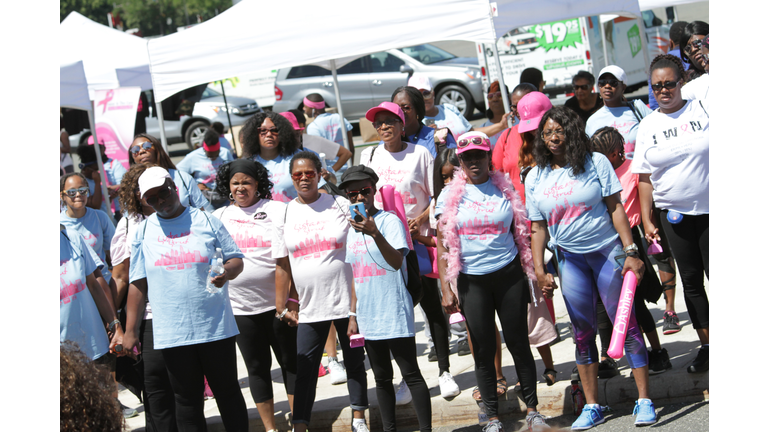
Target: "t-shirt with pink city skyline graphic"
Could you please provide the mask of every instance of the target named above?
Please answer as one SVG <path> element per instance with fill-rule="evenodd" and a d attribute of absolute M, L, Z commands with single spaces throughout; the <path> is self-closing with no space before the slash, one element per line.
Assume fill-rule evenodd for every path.
<path fill-rule="evenodd" d="M 489 274 L 504 267 L 513 261 L 518 252 L 510 227 L 513 221 L 513 215 L 511 205 L 490 179 L 486 182 L 478 185 L 467 183 L 458 210 L 458 231 L 461 249 L 461 272 L 466 274 L 479 275 Z M 445 211 L 445 203 L 451 187 L 450 182 L 443 190 L 437 200 L 435 211 L 436 218 Z"/>
<path fill-rule="evenodd" d="M 345 263 L 347 233 L 350 228 L 349 219 L 349 202 L 346 198 L 321 193 L 319 198 L 311 204 L 303 204 L 295 200 L 288 203 L 284 229 L 284 239 L 301 306 L 299 318 L 301 322 L 317 322 L 348 317 L 350 303 L 350 289 L 353 277 L 351 267 Z"/>
<path fill-rule="evenodd" d="M 618 236 L 603 198 L 622 191 L 622 186 L 609 160 L 601 153 L 593 152 L 591 157 L 587 156 L 584 172 L 574 178 L 571 166 L 557 169 L 534 167 L 526 178 L 526 207 L 530 221 L 539 221 L 546 220 L 550 237 L 550 246 L 558 246 L 572 253 L 586 253 L 599 250 L 613 242 Z"/>
<path fill-rule="evenodd" d="M 205 289 L 208 277 L 210 261 L 216 247 L 222 248 L 224 263 L 233 258 L 244 258 L 242 254 L 224 225 L 218 219 L 193 208 L 186 208 L 179 217 L 168 219 L 159 218 L 156 213 L 147 218 L 137 229 L 137 237 L 132 244 L 130 268 L 130 281 L 147 278 L 149 300 L 152 305 L 154 347 L 160 349 L 216 341 L 239 334 L 230 303 L 227 283 L 216 293 L 212 294 Z"/>
<path fill-rule="evenodd" d="M 405 235 L 405 227 L 396 215 L 380 210 L 373 217 L 379 231 L 388 243 L 403 254 L 402 270 L 396 270 L 385 260 L 373 238 L 350 229 L 347 238 L 347 251 L 346 260 L 352 267 L 357 298 L 356 310 L 359 332 L 368 340 L 382 340 L 414 336 L 413 301 L 405 285 L 407 278 L 405 254 L 409 252 Z"/>
<path fill-rule="evenodd" d="M 251 159 L 260 163 L 268 170 L 270 180 L 273 184 L 272 193 L 272 199 L 276 201 L 285 202 L 289 202 L 298 196 L 290 172 L 290 161 L 295 154 L 301 151 L 308 151 L 316 153 L 308 149 L 299 149 L 291 155 L 287 157 L 279 156 L 272 160 L 266 160 L 258 155 L 252 157 Z M 327 182 L 321 177 L 319 177 L 318 187 L 322 187 Z"/>
<path fill-rule="evenodd" d="M 214 191 L 216 184 L 216 177 L 219 167 L 224 164 L 233 160 L 231 152 L 225 148 L 220 148 L 219 155 L 214 161 L 208 158 L 205 152 L 205 149 L 201 147 L 187 154 L 181 162 L 176 165 L 177 169 L 190 175 L 194 178 L 196 182 L 204 184 Z"/>
<path fill-rule="evenodd" d="M 277 258 L 287 257 L 287 251 L 283 239 L 283 232 L 286 204 L 276 201 L 260 199 L 255 205 L 243 208 L 232 205 L 218 209 L 212 215 L 221 220 L 244 255 L 244 267 L 242 272 L 236 279 L 229 282 L 229 293 L 234 315 L 249 315 L 258 314 L 275 309 L 276 288 L 275 281 L 275 268 Z"/>

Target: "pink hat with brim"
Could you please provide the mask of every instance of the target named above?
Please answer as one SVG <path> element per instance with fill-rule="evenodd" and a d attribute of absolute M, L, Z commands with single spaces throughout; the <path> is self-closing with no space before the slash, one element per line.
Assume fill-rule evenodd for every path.
<path fill-rule="evenodd" d="M 298 122 L 297 119 L 293 113 L 289 112 L 281 112 L 279 114 L 289 120 L 295 130 L 304 130 L 305 128 L 300 127 Z"/>
<path fill-rule="evenodd" d="M 375 121 L 375 116 L 380 112 L 384 111 L 392 113 L 398 116 L 404 124 L 405 122 L 404 114 L 400 106 L 394 103 L 390 102 L 382 102 L 379 106 L 369 109 L 366 113 L 365 118 L 371 122 Z"/>
<path fill-rule="evenodd" d="M 457 140 L 457 147 L 456 154 L 458 155 L 462 153 L 470 150 L 474 150 L 491 151 L 490 141 L 487 135 L 481 132 L 475 131 L 470 131 L 460 136 Z M 481 143 L 477 144 L 473 142 L 473 138 L 477 138 L 478 137 L 482 139 Z M 465 146 L 461 144 L 465 139 L 467 142 Z"/>
<path fill-rule="evenodd" d="M 537 129 L 542 118 L 547 111 L 552 108 L 551 102 L 547 96 L 540 92 L 531 92 L 522 97 L 518 102 L 517 106 L 517 110 L 520 117 L 520 121 L 518 127 L 518 132 L 521 133 L 532 131 Z"/>

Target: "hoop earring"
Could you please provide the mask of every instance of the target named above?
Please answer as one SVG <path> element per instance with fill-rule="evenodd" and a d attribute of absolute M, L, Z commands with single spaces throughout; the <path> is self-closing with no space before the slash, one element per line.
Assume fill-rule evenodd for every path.
<path fill-rule="evenodd" d="M 229 196 L 229 200 L 232 201 L 234 201 L 234 198 L 232 193 L 230 192 Z"/>

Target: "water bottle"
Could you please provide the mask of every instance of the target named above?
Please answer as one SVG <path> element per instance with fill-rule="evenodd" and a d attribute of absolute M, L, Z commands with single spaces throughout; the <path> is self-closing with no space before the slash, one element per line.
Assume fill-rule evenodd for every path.
<path fill-rule="evenodd" d="M 223 256 L 221 248 L 217 248 L 212 260 L 212 265 L 210 266 L 209 275 L 206 286 L 206 289 L 209 293 L 214 294 L 218 292 L 219 288 L 212 283 L 212 279 L 224 273 L 223 260 Z"/>

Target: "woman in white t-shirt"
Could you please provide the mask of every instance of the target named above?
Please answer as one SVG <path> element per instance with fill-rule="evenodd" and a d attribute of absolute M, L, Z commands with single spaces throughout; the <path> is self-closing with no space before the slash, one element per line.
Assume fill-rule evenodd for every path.
<path fill-rule="evenodd" d="M 212 215 L 220 219 L 244 255 L 244 268 L 238 278 L 230 282 L 229 290 L 230 300 L 239 331 L 236 340 L 248 370 L 250 390 L 266 431 L 275 431 L 274 406 L 271 373 L 272 358 L 271 347 L 280 366 L 288 400 L 292 409 L 296 375 L 296 328 L 298 316 L 298 303 L 287 301 L 291 276 L 290 265 L 282 236 L 286 205 L 271 199 L 271 184 L 267 169 L 257 162 L 245 159 L 239 159 L 218 168 L 216 192 L 221 196 L 229 196 L 231 204 L 215 211 Z"/>
<path fill-rule="evenodd" d="M 684 100 L 681 89 L 684 82 L 685 72 L 679 58 L 669 55 L 658 55 L 651 64 L 651 86 L 660 108 L 644 119 L 638 132 L 638 151 L 632 165 L 632 172 L 639 174 L 639 192 L 645 235 L 649 242 L 660 237 L 656 226 L 662 225 L 682 279 L 685 301 L 693 325 L 699 336 L 701 348 L 696 358 L 688 368 L 688 373 L 700 373 L 708 370 L 709 339 L 709 305 L 702 274 L 709 274 L 709 118 L 707 100 Z M 660 210 L 660 221 L 653 219 L 652 206 L 653 202 Z"/>
<path fill-rule="evenodd" d="M 332 323 L 336 327 L 347 371 L 347 385 L 353 417 L 353 430 L 357 432 L 368 432 L 364 417 L 364 411 L 368 406 L 366 373 L 364 363 L 364 351 L 362 347 L 351 348 L 345 330 L 349 325 L 350 306 L 356 301 L 352 288 L 353 274 L 351 266 L 346 263 L 346 241 L 349 228 L 349 201 L 344 198 L 318 192 L 318 181 L 323 166 L 316 154 L 308 150 L 293 155 L 289 168 L 298 197 L 288 203 L 285 211 L 284 240 L 291 266 L 293 283 L 290 296 L 299 306 L 299 322 L 297 336 L 297 372 L 293 411 L 294 431 L 305 432 L 308 427 L 314 402 L 319 368 L 323 349 Z"/>

